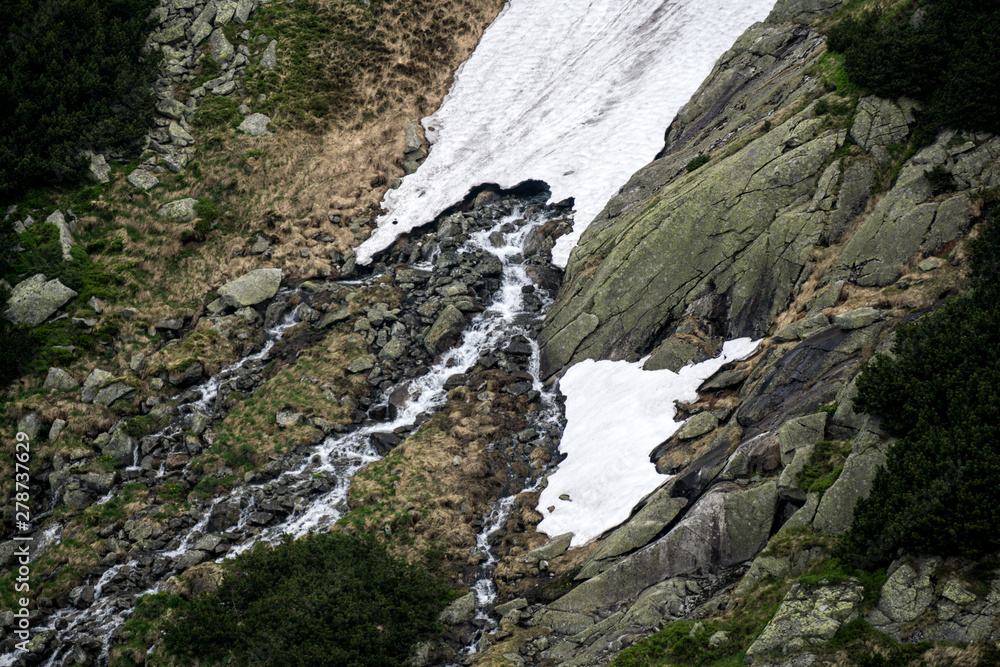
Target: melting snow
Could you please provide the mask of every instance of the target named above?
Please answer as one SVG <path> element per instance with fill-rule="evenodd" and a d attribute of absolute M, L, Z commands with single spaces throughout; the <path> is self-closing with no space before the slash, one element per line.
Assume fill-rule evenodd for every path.
<path fill-rule="evenodd" d="M 746 358 L 756 350 L 759 341 L 742 338 L 725 343 L 719 357 L 682 368 L 676 373 L 668 370 L 645 371 L 640 368 L 646 359 L 634 363 L 586 360 L 571 367 L 560 381 L 560 389 L 566 397 L 566 428 L 559 448 L 567 457 L 550 477 L 538 503 L 538 511 L 545 517 L 537 528 L 549 536 L 573 532 L 572 546 L 585 544 L 627 519 L 634 505 L 670 478 L 657 473 L 649 458 L 650 451 L 673 434 L 684 422 L 675 422 L 675 401 L 696 401 L 698 386 L 727 362 Z"/>
<path fill-rule="evenodd" d="M 551 188 L 552 201 L 575 198 L 575 231 L 560 239 L 552 253 L 555 265 L 564 266 L 582 231 L 626 181 L 662 148 L 664 132 L 674 115 L 698 88 L 719 57 L 749 25 L 766 17 L 775 0 L 511 0 L 482 38 L 471 58 L 458 69 L 452 88 L 436 113 L 422 121 L 433 150 L 416 173 L 403 179 L 401 188 L 387 192 L 376 232 L 358 249 L 358 263 L 365 264 L 402 234 L 433 219 L 479 184 L 492 183 L 509 188 L 530 179 L 545 181 Z"/>

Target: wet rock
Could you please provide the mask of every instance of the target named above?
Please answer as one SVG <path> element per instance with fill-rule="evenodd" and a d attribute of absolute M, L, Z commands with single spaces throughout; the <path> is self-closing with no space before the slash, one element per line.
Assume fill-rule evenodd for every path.
<path fill-rule="evenodd" d="M 175 568 L 179 571 L 183 571 L 195 566 L 207 560 L 211 557 L 211 554 L 200 550 L 194 549 L 182 555 L 175 565 Z"/>
<path fill-rule="evenodd" d="M 218 503 L 212 509 L 209 520 L 206 526 L 206 530 L 210 532 L 222 532 L 238 523 L 240 515 L 240 511 L 238 505 L 231 503 Z"/>
<path fill-rule="evenodd" d="M 69 602 L 75 607 L 79 609 L 83 609 L 89 606 L 93 602 L 95 595 L 95 590 L 93 586 L 79 586 L 70 590 L 69 597 Z"/>
<path fill-rule="evenodd" d="M 63 306 L 77 296 L 77 292 L 65 286 L 57 279 L 46 281 L 45 274 L 37 274 L 15 285 L 10 295 L 4 317 L 15 324 L 33 327 L 40 325 Z"/>
<path fill-rule="evenodd" d="M 200 361 L 194 360 L 173 370 L 169 371 L 168 380 L 173 386 L 182 388 L 191 386 L 201 380 L 204 376 L 204 366 Z"/>
<path fill-rule="evenodd" d="M 390 432 L 381 432 L 371 434 L 371 441 L 376 450 L 381 456 L 385 456 L 394 448 L 402 442 L 402 438 L 395 434 Z"/>
<path fill-rule="evenodd" d="M 424 346 L 430 354 L 435 355 L 447 349 L 456 343 L 464 331 L 466 319 L 463 313 L 453 306 L 447 305 L 442 311 L 434 323 L 423 336 Z"/>

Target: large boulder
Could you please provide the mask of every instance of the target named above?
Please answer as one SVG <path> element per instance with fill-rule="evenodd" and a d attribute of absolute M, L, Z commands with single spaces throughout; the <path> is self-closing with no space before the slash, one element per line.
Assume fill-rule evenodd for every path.
<path fill-rule="evenodd" d="M 53 389 L 59 391 L 67 391 L 72 390 L 78 387 L 79 383 L 73 376 L 63 369 L 55 367 L 50 367 L 43 386 L 47 389 Z"/>
<path fill-rule="evenodd" d="M 190 222 L 196 219 L 197 215 L 195 208 L 197 201 L 193 198 L 186 198 L 166 203 L 161 206 L 157 213 L 161 217 L 165 218 L 170 221 L 178 223 L 183 223 Z"/>
<path fill-rule="evenodd" d="M 464 314 L 455 306 L 447 305 L 441 312 L 437 319 L 425 333 L 423 337 L 424 345 L 430 354 L 437 354 L 447 349 L 456 343 L 465 327 L 466 319 Z"/>
<path fill-rule="evenodd" d="M 210 56 L 218 63 L 222 64 L 227 63 L 232 60 L 235 54 L 235 50 L 233 46 L 226 37 L 222 29 L 218 28 L 212 32 L 209 38 L 210 52 Z"/>
<path fill-rule="evenodd" d="M 266 115 L 259 113 L 253 113 L 244 118 L 239 127 L 239 131 L 255 136 L 264 136 L 272 134 L 268 127 L 271 119 Z"/>
<path fill-rule="evenodd" d="M 282 276 L 281 270 L 276 268 L 263 268 L 254 270 L 223 285 L 218 291 L 219 296 L 229 306 L 236 308 L 241 308 L 255 305 L 274 297 L 280 287 Z"/>
<path fill-rule="evenodd" d="M 43 323 L 60 308 L 79 294 L 56 279 L 46 281 L 45 274 L 37 274 L 15 285 L 3 317 L 17 325 L 37 326 Z"/>
<path fill-rule="evenodd" d="M 859 103 L 850 132 L 852 138 L 865 149 L 869 149 L 876 145 L 883 146 L 902 143 L 909 133 L 907 121 L 907 114 L 893 101 L 872 96 L 863 98 Z"/>
<path fill-rule="evenodd" d="M 109 182 L 110 167 L 102 154 L 88 151 L 84 154 L 88 159 L 88 164 L 85 176 L 94 183 L 103 184 Z"/>
<path fill-rule="evenodd" d="M 832 535 L 846 531 L 852 524 L 854 509 L 859 500 L 868 496 L 878 469 L 885 464 L 887 453 L 891 443 L 870 430 L 862 430 L 855 439 L 853 449 L 844 464 L 842 472 L 834 483 L 823 495 L 813 521 L 813 528 L 819 532 Z"/>
<path fill-rule="evenodd" d="M 57 210 L 48 216 L 45 222 L 49 224 L 53 224 L 58 230 L 59 234 L 59 240 L 63 261 L 73 261 L 71 250 L 74 243 L 72 236 L 72 230 L 63 213 Z"/>

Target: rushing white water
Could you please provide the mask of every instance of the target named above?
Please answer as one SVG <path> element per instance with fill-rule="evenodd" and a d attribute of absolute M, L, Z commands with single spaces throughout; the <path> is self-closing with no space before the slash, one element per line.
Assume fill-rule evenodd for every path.
<path fill-rule="evenodd" d="M 378 229 L 357 251 L 358 262 L 364 265 L 402 233 L 433 220 L 437 214 L 463 198 L 475 185 L 492 182 L 508 188 L 530 179 L 545 181 L 551 188 L 551 201 L 575 198 L 575 231 L 559 240 L 553 252 L 553 263 L 563 267 L 583 230 L 625 182 L 662 148 L 664 130 L 711 70 L 715 61 L 751 23 L 765 18 L 775 2 L 770 0 L 511 0 L 487 31 L 469 60 L 459 68 L 452 87 L 438 111 L 422 121 L 433 149 L 417 171 L 403 179 L 401 187 L 386 194 Z"/>
<path fill-rule="evenodd" d="M 515 335 L 531 335 L 527 325 L 538 317 L 525 313 L 523 287 L 532 284 L 520 259 L 524 240 L 532 229 L 543 224 L 548 219 L 541 215 L 525 223 L 519 210 L 497 221 L 492 228 L 473 233 L 461 250 L 484 249 L 499 258 L 503 266 L 501 284 L 493 302 L 486 310 L 475 317 L 464 333 L 460 344 L 444 353 L 424 375 L 409 382 L 407 386 L 409 397 L 394 420 L 365 426 L 345 435 L 331 436 L 314 448 L 312 456 L 299 467 L 284 474 L 282 479 L 294 484 L 323 474 L 334 480 L 334 487 L 280 524 L 266 530 L 258 540 L 273 542 L 288 534 L 299 536 L 329 527 L 344 515 L 351 480 L 357 471 L 380 458 L 371 443 L 371 435 L 413 425 L 420 416 L 438 409 L 446 400 L 445 382 L 453 375 L 465 372 L 477 363 L 482 352 L 495 349 Z M 503 235 L 504 245 L 495 248 L 490 240 L 490 235 L 515 222 L 523 223 L 513 231 Z M 537 345 L 533 344 L 532 373 L 536 388 L 540 388 Z M 231 551 L 228 557 L 240 553 L 252 544 L 248 542 Z M 242 522 L 249 513 L 250 507 L 244 509 Z"/>

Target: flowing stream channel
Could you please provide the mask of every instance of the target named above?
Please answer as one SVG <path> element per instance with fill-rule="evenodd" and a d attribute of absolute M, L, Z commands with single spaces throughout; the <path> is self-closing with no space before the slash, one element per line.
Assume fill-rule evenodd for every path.
<path fill-rule="evenodd" d="M 231 533 L 245 534 L 261 504 L 276 488 L 301 500 L 294 511 L 281 521 L 249 533 L 219 560 L 239 554 L 260 541 L 273 543 L 288 535 L 296 536 L 327 530 L 346 513 L 348 493 L 353 476 L 363 467 L 381 458 L 372 443 L 372 435 L 414 426 L 445 404 L 447 397 L 446 380 L 470 369 L 490 351 L 506 346 L 515 336 L 528 340 L 532 349 L 528 367 L 541 409 L 533 415 L 533 425 L 559 429 L 560 411 L 552 391 L 543 387 L 539 377 L 539 350 L 534 338 L 551 299 L 539 292 L 542 307 L 526 308 L 525 295 L 534 291 L 524 263 L 523 245 L 530 232 L 552 218 L 552 210 L 536 205 L 499 218 L 492 227 L 472 233 L 457 252 L 488 251 L 502 263 L 502 274 L 491 304 L 470 321 L 457 346 L 445 351 L 421 377 L 405 381 L 409 397 L 391 420 L 366 422 L 346 433 L 331 435 L 310 450 L 300 463 L 267 482 L 241 485 L 205 506 L 197 523 L 180 531 L 167 547 L 153 554 L 161 569 L 156 586 L 124 595 L 108 593 L 112 586 L 123 583 L 137 563 L 135 559 L 113 565 L 86 583 L 94 588 L 94 600 L 82 610 L 71 605 L 52 613 L 38 630 L 56 632 L 59 644 L 43 664 L 49 667 L 74 664 L 77 645 L 97 637 L 101 643 L 98 665 L 106 665 L 115 632 L 127 619 L 138 595 L 158 592 L 165 581 L 183 569 L 184 557 L 213 539 L 207 527 L 214 508 L 221 503 L 240 506 L 240 518 Z M 197 414 L 213 416 L 219 394 L 241 369 L 266 364 L 274 346 L 297 321 L 294 311 L 267 330 L 264 347 L 224 369 L 184 395 L 198 397 L 182 405 L 173 421 L 155 435 L 166 440 L 179 439 Z M 485 632 L 496 626 L 489 614 L 497 594 L 491 575 L 498 560 L 490 541 L 501 531 L 514 504 L 514 494 L 498 498 L 486 513 L 475 549 L 481 553 L 476 583 L 477 623 Z M 39 542 L 58 543 L 59 523 L 48 527 Z M 0 665 L 15 665 L 15 653 L 0 658 Z M 477 651 L 475 641 L 459 653 L 461 658 Z M 333 480 L 329 488 L 317 490 L 316 479 Z M 119 486 L 97 502 L 107 502 L 121 490 Z M 396 386 L 380 393 L 384 406 Z M 132 470 L 140 472 L 138 444 Z M 161 464 L 157 477 L 165 474 Z M 35 557 L 46 549 L 36 549 Z"/>

